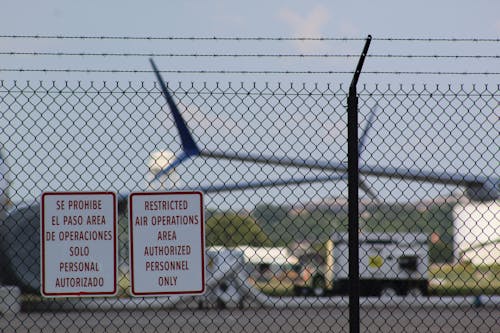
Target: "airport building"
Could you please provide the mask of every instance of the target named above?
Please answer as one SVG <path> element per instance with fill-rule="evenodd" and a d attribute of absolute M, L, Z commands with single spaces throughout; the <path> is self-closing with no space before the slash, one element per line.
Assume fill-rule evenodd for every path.
<path fill-rule="evenodd" d="M 470 201 L 465 198 L 461 198 L 453 208 L 453 213 L 455 233 L 454 237 L 455 245 L 455 257 L 461 261 L 467 261 L 477 265 L 485 265 L 500 264 L 500 201 L 478 202 Z"/>

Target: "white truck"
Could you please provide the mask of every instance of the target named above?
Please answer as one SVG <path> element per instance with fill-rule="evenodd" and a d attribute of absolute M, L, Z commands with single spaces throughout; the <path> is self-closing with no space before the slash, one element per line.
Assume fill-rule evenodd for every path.
<path fill-rule="evenodd" d="M 420 295 L 426 295 L 428 291 L 428 236 L 423 233 L 400 232 L 396 233 L 359 232 L 359 247 L 360 295 L 366 296 Z M 294 283 L 294 287 L 296 295 L 347 295 L 349 291 L 349 265 L 348 235 L 346 231 L 333 234 L 326 244 L 326 257 L 323 265 L 315 267 L 303 266 L 300 276 Z"/>

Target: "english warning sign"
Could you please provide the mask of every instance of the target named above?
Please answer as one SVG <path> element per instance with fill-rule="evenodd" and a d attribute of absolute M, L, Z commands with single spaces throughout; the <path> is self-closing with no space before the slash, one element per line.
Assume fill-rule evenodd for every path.
<path fill-rule="evenodd" d="M 46 297 L 99 296 L 111 296 L 116 294 L 117 268 L 117 211 L 116 194 L 112 192 L 47 192 L 42 194 L 41 219 L 41 294 Z"/>
<path fill-rule="evenodd" d="M 196 192 L 154 192 L 132 193 L 129 198 L 130 267 L 131 277 L 131 294 L 135 296 L 153 296 L 183 294 L 202 294 L 205 290 L 205 246 L 203 194 Z"/>

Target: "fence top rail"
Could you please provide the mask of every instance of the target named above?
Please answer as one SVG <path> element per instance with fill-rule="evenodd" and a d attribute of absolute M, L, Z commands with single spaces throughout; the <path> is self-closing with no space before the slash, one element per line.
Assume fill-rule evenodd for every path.
<path fill-rule="evenodd" d="M 179 82 L 166 82 L 167 87 L 172 90 L 175 95 L 206 95 L 223 96 L 236 95 L 259 96 L 345 96 L 349 89 L 346 83 L 330 83 L 278 82 L 274 83 L 264 82 L 236 82 L 204 81 L 194 82 L 177 81 Z M 11 92 L 61 94 L 72 94 L 76 93 L 89 94 L 143 94 L 160 93 L 158 83 L 154 81 L 96 80 L 85 81 L 79 80 L 0 80 L 0 92 Z M 363 83 L 358 87 L 358 96 L 423 96 L 447 96 L 462 97 L 485 96 L 498 96 L 500 89 L 500 84 L 427 84 L 423 83 L 390 84 L 369 84 Z"/>

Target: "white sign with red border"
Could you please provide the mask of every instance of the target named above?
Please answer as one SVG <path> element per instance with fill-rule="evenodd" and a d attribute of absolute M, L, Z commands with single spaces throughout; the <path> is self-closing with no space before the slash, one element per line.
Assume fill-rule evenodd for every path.
<path fill-rule="evenodd" d="M 46 192 L 42 194 L 41 211 L 41 294 L 46 297 L 112 296 L 117 293 L 117 207 L 116 194 L 112 192 Z"/>
<path fill-rule="evenodd" d="M 129 222 L 131 294 L 135 296 L 190 295 L 202 294 L 205 290 L 205 244 L 203 194 L 197 191 L 187 192 L 150 192 L 132 193 L 129 197 Z"/>

